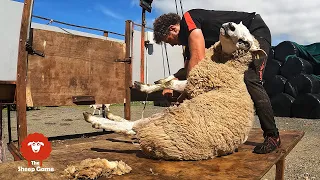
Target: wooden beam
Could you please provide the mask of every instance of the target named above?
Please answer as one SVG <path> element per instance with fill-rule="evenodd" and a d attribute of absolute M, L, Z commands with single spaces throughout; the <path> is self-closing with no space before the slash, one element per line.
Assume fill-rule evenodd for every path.
<path fill-rule="evenodd" d="M 109 32 L 108 31 L 104 31 L 103 35 L 106 37 L 108 37 Z"/>
<path fill-rule="evenodd" d="M 17 70 L 16 93 L 17 115 L 17 127 L 18 139 L 18 143 L 19 149 L 23 140 L 26 138 L 27 134 L 26 108 L 26 87 L 27 61 L 27 57 L 28 55 L 26 49 L 26 45 L 28 33 L 30 27 L 30 23 L 32 8 L 33 0 L 25 0 L 24 2 L 24 6 L 22 15 L 21 24 L 19 44 L 18 59 Z"/>
<path fill-rule="evenodd" d="M 130 107 L 131 99 L 131 90 L 130 88 L 132 84 L 132 71 L 132 67 L 131 63 L 125 63 L 125 92 L 124 109 L 124 113 L 125 119 L 130 120 L 131 118 L 131 105 Z M 126 21 L 125 30 L 125 39 L 126 47 L 125 58 L 127 59 L 131 58 L 131 48 L 132 32 L 133 34 L 132 27 L 132 21 L 128 20 Z"/>
<path fill-rule="evenodd" d="M 11 84 L 15 85 L 17 83 L 14 81 L 1 81 L 0 79 L 0 84 Z"/>
<path fill-rule="evenodd" d="M 12 155 L 14 159 L 14 161 L 24 160 L 23 156 L 21 155 L 19 150 L 18 149 L 14 144 L 15 143 L 11 142 L 7 144 L 8 149 L 9 151 Z"/>
<path fill-rule="evenodd" d="M 144 59 L 145 53 L 144 54 L 145 44 L 145 13 L 146 11 L 143 7 L 142 12 L 142 18 L 141 35 L 141 55 L 140 72 L 140 82 L 144 82 L 145 78 L 145 63 Z"/>

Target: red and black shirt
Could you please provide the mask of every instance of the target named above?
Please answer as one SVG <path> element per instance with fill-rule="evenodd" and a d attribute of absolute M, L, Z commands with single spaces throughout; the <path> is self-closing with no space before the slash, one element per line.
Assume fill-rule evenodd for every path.
<path fill-rule="evenodd" d="M 180 22 L 180 26 L 179 39 L 182 45 L 186 46 L 186 59 L 190 59 L 190 55 L 188 45 L 188 38 L 190 33 L 195 29 L 201 29 L 204 36 L 205 42 L 205 47 L 208 48 L 214 44 L 215 42 L 219 41 L 220 29 L 223 23 L 230 22 L 238 23 L 242 22 L 248 28 L 251 33 L 257 29 L 264 28 L 268 28 L 264 22 L 257 22 L 252 26 L 253 20 L 256 16 L 256 12 L 249 13 L 245 12 L 229 11 L 221 11 L 198 9 L 194 9 L 185 13 L 182 18 Z M 262 33 L 256 35 L 264 37 L 264 31 L 260 31 Z M 267 41 L 271 42 L 271 36 L 269 41 L 267 36 Z"/>

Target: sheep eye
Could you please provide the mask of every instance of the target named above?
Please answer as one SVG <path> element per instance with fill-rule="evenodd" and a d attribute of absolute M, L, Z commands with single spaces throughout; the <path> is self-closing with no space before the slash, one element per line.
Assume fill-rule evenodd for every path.
<path fill-rule="evenodd" d="M 250 47 L 250 43 L 246 41 L 242 40 L 244 39 L 240 39 L 239 38 L 238 43 L 242 44 L 246 47 Z"/>

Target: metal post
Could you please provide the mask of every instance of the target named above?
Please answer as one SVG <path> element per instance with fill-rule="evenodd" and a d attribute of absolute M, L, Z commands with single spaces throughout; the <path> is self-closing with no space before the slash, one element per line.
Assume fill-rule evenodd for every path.
<path fill-rule="evenodd" d="M 3 161 L 3 158 L 5 154 L 3 152 L 3 145 L 2 136 L 3 130 L 2 132 L 3 126 L 2 128 L 3 123 L 2 112 L 3 108 L 3 104 L 1 102 L 0 104 L 0 163 L 4 162 Z"/>
<path fill-rule="evenodd" d="M 144 59 L 145 53 L 144 55 L 145 41 L 145 15 L 146 11 L 143 7 L 142 12 L 142 18 L 141 35 L 141 56 L 140 73 L 140 81 L 143 82 L 144 82 L 144 74 L 145 70 L 144 72 L 145 64 Z"/>
<path fill-rule="evenodd" d="M 27 72 L 27 55 L 26 46 L 28 33 L 30 25 L 31 16 L 32 10 L 33 0 L 25 0 L 24 2 L 24 6 L 22 15 L 21 24 L 19 44 L 18 59 L 17 71 L 16 94 L 17 116 L 17 121 L 18 143 L 18 149 L 19 147 L 19 150 L 23 140 L 26 138 L 27 134 L 26 108 L 26 86 L 27 76 L 26 78 Z"/>
<path fill-rule="evenodd" d="M 106 117 L 105 106 L 106 108 L 105 104 L 102 104 L 102 117 L 105 118 L 106 118 Z"/>
<path fill-rule="evenodd" d="M 130 62 L 129 63 L 125 63 L 125 89 L 124 112 L 125 119 L 130 120 L 131 118 L 131 105 L 130 107 L 131 99 L 131 90 L 130 88 L 132 84 L 131 82 L 132 78 L 131 70 L 132 66 Z M 133 33 L 132 28 L 132 21 L 128 20 L 126 21 L 125 30 L 125 40 L 126 48 L 125 57 L 126 59 L 130 59 L 131 57 L 131 51 L 132 33 Z"/>
<path fill-rule="evenodd" d="M 11 129 L 11 105 L 9 105 L 11 104 L 7 105 L 7 112 L 8 126 L 8 139 L 9 143 L 12 142 L 12 136 L 11 132 L 12 134 Z"/>

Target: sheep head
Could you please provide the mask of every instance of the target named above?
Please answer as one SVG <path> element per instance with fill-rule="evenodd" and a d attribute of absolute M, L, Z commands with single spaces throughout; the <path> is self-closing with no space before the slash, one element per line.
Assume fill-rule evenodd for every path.
<path fill-rule="evenodd" d="M 238 24 L 231 22 L 226 22 L 228 23 L 224 23 L 220 29 L 220 33 L 219 40 L 221 44 L 222 48 L 222 51 L 227 54 L 232 54 L 238 51 L 243 51 L 245 52 L 250 51 L 254 56 L 252 57 L 257 58 L 263 58 L 267 56 L 266 52 L 264 52 L 261 48 L 260 50 L 259 44 L 257 41 L 247 28 L 247 27 L 242 24 L 242 21 Z"/>
<path fill-rule="evenodd" d="M 39 141 L 37 142 L 31 141 L 33 142 L 29 142 L 28 145 L 29 146 L 31 146 L 32 150 L 34 153 L 38 153 L 40 150 L 41 146 L 44 146 L 44 143 Z"/>

